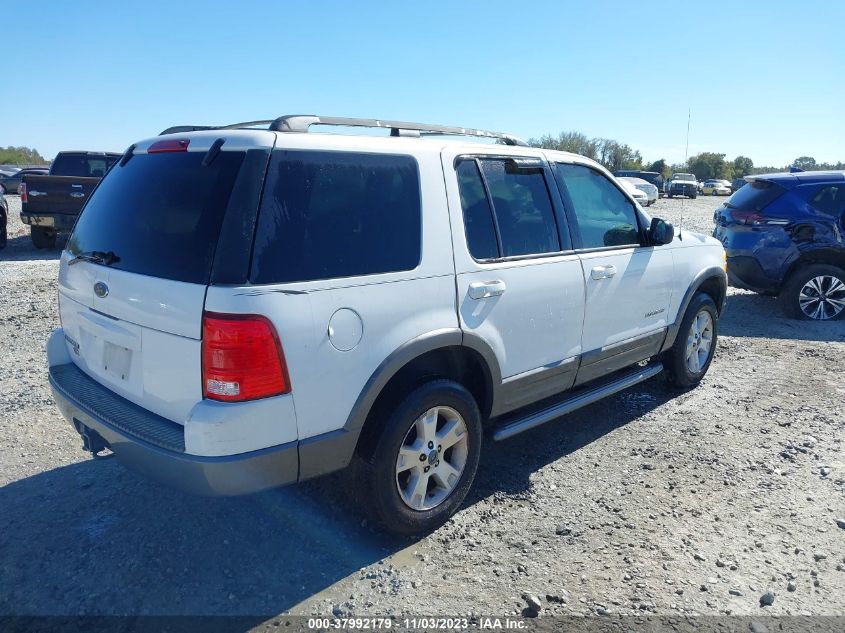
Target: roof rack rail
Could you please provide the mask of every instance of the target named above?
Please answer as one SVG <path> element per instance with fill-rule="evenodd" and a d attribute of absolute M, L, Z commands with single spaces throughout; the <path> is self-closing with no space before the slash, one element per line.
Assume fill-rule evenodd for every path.
<path fill-rule="evenodd" d="M 267 125 L 272 123 L 274 120 L 263 120 L 243 122 L 219 126 L 195 125 L 173 126 L 166 129 L 159 133 L 159 135 L 197 131 L 225 129 L 236 129 L 253 127 L 257 125 Z"/>
<path fill-rule="evenodd" d="M 502 140 L 505 144 L 512 145 L 527 146 L 526 142 L 519 138 L 508 134 L 477 129 L 408 122 L 340 117 L 326 117 L 311 115 L 287 115 L 279 117 L 272 122 L 269 128 L 271 131 L 286 132 L 307 132 L 312 125 L 344 126 L 353 127 L 384 128 L 390 129 L 392 136 L 449 135 L 474 136 Z"/>
<path fill-rule="evenodd" d="M 160 133 L 160 135 L 208 130 L 248 128 L 260 125 L 269 125 L 269 130 L 279 132 L 308 132 L 312 125 L 378 128 L 390 130 L 390 136 L 415 137 L 437 135 L 453 135 L 481 137 L 499 140 L 508 145 L 527 146 L 525 141 L 513 135 L 477 129 L 408 122 L 340 117 L 324 117 L 313 115 L 285 115 L 272 120 L 264 120 L 244 122 L 220 126 L 202 126 L 190 125 L 169 127 Z"/>

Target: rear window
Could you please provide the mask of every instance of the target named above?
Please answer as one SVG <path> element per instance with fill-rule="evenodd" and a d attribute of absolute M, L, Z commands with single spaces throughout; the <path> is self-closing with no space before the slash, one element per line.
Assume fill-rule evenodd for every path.
<path fill-rule="evenodd" d="M 66 154 L 59 154 L 54 161 L 51 168 L 53 175 L 79 177 L 103 177 L 108 169 L 118 158 L 104 155 Z"/>
<path fill-rule="evenodd" d="M 728 200 L 726 204 L 729 208 L 733 208 L 752 211 L 761 211 L 782 194 L 785 190 L 781 187 L 773 182 L 764 180 L 754 180 L 749 182 L 736 191 Z"/>
<path fill-rule="evenodd" d="M 416 269 L 421 257 L 421 207 L 418 165 L 412 156 L 342 152 L 295 151 L 276 151 L 271 159 L 258 221 L 250 280 L 257 284 L 296 282 L 404 271 Z"/>
<path fill-rule="evenodd" d="M 221 152 L 208 166 L 201 166 L 205 152 L 187 152 L 164 154 L 137 154 L 123 166 L 116 166 L 100 184 L 85 207 L 68 242 L 68 250 L 74 255 L 90 251 L 113 252 L 119 259 L 111 267 L 134 273 L 193 283 L 208 283 L 212 261 L 224 214 L 233 185 L 244 157 L 244 152 Z"/>

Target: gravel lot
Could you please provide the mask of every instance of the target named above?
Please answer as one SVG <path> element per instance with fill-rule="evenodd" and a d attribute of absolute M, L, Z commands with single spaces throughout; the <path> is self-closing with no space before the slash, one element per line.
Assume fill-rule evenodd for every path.
<path fill-rule="evenodd" d="M 0 412 L 0 614 L 235 614 L 271 616 L 275 614 L 520 614 L 526 606 L 524 592 L 537 596 L 542 614 L 790 614 L 845 615 L 845 439 L 843 363 L 845 359 L 845 322 L 810 324 L 783 319 L 774 300 L 732 289 L 713 366 L 699 389 L 685 393 L 670 391 L 660 377 L 508 442 L 485 445 L 476 485 L 463 510 L 449 523 L 424 539 L 403 540 L 377 533 L 346 503 L 341 475 L 248 498 L 204 500 L 174 492 L 133 474 L 112 460 L 93 461 L 82 452 L 80 440 L 55 409 L 49 390 L 42 346 L 56 322 L 57 252 L 35 251 L 18 219 L 19 198 L 10 195 L 10 246 L 0 253 Z M 649 211 L 677 223 L 683 210 L 685 229 L 710 232 L 715 198 L 661 200 Z M 767 590 L 775 594 L 772 606 L 760 606 Z"/>

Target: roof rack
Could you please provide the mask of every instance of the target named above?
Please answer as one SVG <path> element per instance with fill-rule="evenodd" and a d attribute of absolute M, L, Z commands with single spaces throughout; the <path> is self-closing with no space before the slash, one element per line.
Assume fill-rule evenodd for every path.
<path fill-rule="evenodd" d="M 165 129 L 160 135 L 203 130 L 248 128 L 260 125 L 269 125 L 268 130 L 279 132 L 308 132 L 311 125 L 378 128 L 390 130 L 390 135 L 395 137 L 445 135 L 475 136 L 500 140 L 507 145 L 528 146 L 524 140 L 508 134 L 477 129 L 408 122 L 340 117 L 324 117 L 312 115 L 285 115 L 272 120 L 253 121 L 222 126 L 176 126 Z"/>

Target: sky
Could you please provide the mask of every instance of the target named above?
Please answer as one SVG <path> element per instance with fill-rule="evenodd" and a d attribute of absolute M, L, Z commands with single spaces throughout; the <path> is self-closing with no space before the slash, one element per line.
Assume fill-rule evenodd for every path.
<path fill-rule="evenodd" d="M 751 157 L 756 165 L 785 166 L 804 154 L 829 162 L 845 160 L 845 38 L 845 4 L 837 0 L 698 2 L 511 1 L 321 2 L 182 0 L 68 0 L 3 1 L 0 19 L 4 24 L 0 53 L 5 80 L 0 91 L 0 146 L 31 146 L 49 159 L 62 149 L 117 151 L 176 124 L 221 124 L 295 114 L 395 119 L 505 131 L 526 138 L 569 131 L 618 140 L 640 150 L 646 162 L 665 157 L 671 164 L 684 161 L 687 121 L 690 112 L 689 155 L 707 151 Z"/>

